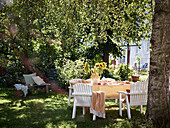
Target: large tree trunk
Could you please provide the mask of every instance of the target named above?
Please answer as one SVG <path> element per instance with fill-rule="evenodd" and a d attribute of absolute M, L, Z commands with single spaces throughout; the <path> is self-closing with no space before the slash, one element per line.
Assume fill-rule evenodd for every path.
<path fill-rule="evenodd" d="M 150 67 L 149 80 L 148 95 L 148 99 L 146 116 L 148 119 L 152 119 L 157 125 L 158 127 L 162 126 L 163 127 L 168 127 L 168 123 L 170 113 L 169 108 L 169 101 L 168 88 L 169 90 L 168 81 L 168 76 L 170 69 L 170 0 L 155 0 L 155 13 L 153 19 L 153 29 L 151 41 L 151 48 L 152 50 L 150 56 L 151 54 Z"/>

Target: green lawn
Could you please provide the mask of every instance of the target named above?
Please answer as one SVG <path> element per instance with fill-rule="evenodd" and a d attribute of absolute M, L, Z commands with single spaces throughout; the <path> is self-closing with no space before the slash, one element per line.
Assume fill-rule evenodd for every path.
<path fill-rule="evenodd" d="M 151 127 L 151 125 L 144 120 L 144 114 L 140 114 L 139 108 L 135 109 L 132 108 L 131 110 L 132 115 L 132 119 L 130 120 L 127 119 L 127 113 L 126 108 L 123 112 L 123 117 L 120 117 L 118 113 L 118 104 L 114 103 L 114 100 L 106 100 L 106 117 L 105 119 L 101 118 L 97 118 L 97 120 L 96 121 L 92 121 L 92 115 L 88 111 L 84 117 L 82 114 L 82 107 L 77 107 L 77 110 L 76 117 L 74 120 L 71 118 L 73 105 L 73 99 L 71 103 L 72 104 L 69 108 L 68 103 L 68 96 L 66 95 L 62 95 L 50 92 L 49 94 L 45 94 L 44 92 L 35 92 L 31 94 L 28 94 L 26 98 L 23 97 L 21 98 L 16 97 L 14 88 L 1 88 L 0 91 L 0 128 L 74 128 L 72 127 L 81 128 L 104 128 L 102 127 L 109 128 L 117 127 L 124 128 L 122 127 L 128 128 L 135 127 L 133 128 L 142 127 Z M 144 106 L 144 113 L 146 108 Z"/>

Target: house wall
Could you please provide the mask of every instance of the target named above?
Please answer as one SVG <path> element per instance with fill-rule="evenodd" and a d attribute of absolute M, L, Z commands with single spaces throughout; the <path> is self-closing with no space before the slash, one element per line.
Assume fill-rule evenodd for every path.
<path fill-rule="evenodd" d="M 147 67 L 149 71 L 150 59 L 150 52 L 149 45 L 149 41 L 142 41 L 141 44 L 141 48 L 140 50 L 137 46 L 135 47 L 130 47 L 130 66 L 132 66 L 132 68 L 135 64 L 136 61 L 137 63 L 137 56 L 140 56 L 141 58 L 140 64 L 140 68 L 142 68 L 142 67 L 146 62 L 148 65 Z M 127 55 L 126 56 L 127 58 Z"/>
<path fill-rule="evenodd" d="M 140 56 L 141 58 L 140 64 L 140 68 L 142 68 L 142 66 L 146 63 L 148 64 L 147 68 L 149 71 L 150 59 L 150 54 L 149 41 L 141 41 L 140 43 L 141 45 L 139 50 L 138 46 L 131 46 L 129 47 L 130 51 L 129 65 L 130 67 L 134 67 L 135 65 L 135 61 L 137 64 L 137 56 Z M 115 64 L 123 63 L 127 64 L 127 47 L 123 47 L 124 50 L 125 48 L 125 57 L 123 58 L 117 58 L 117 63 Z M 137 65 L 138 67 L 138 64 Z"/>

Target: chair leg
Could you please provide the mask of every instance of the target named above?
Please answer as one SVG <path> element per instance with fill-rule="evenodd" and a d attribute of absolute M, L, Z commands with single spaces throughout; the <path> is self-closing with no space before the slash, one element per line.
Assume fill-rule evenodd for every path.
<path fill-rule="evenodd" d="M 70 106 L 71 94 L 72 92 L 70 88 L 69 91 L 69 97 L 68 106 Z"/>
<path fill-rule="evenodd" d="M 128 119 L 131 119 L 130 106 L 128 99 L 128 95 L 126 95 L 126 103 L 127 107 Z"/>
<path fill-rule="evenodd" d="M 122 116 L 122 102 L 121 97 L 121 93 L 119 93 L 119 115 Z"/>
<path fill-rule="evenodd" d="M 72 119 L 74 119 L 76 114 L 76 105 L 74 101 L 73 111 L 72 115 Z"/>
<path fill-rule="evenodd" d="M 144 112 L 143 111 L 143 105 L 140 105 L 140 113 Z"/>
<path fill-rule="evenodd" d="M 93 114 L 93 120 L 96 120 L 96 115 Z"/>
<path fill-rule="evenodd" d="M 45 87 L 46 93 L 49 93 L 49 86 L 47 84 Z"/>
<path fill-rule="evenodd" d="M 83 105 L 83 115 L 85 115 L 85 107 Z"/>

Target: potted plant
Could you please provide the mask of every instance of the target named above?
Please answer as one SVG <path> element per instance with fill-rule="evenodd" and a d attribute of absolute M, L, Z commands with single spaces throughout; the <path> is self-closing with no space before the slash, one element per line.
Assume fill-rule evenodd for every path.
<path fill-rule="evenodd" d="M 138 68 L 135 68 L 135 71 L 133 71 L 132 80 L 133 82 L 137 82 L 139 79 L 140 65 L 141 56 L 137 56 L 136 58 L 137 60 Z M 136 72 L 136 70 L 137 70 L 137 71 Z"/>
<path fill-rule="evenodd" d="M 128 79 L 127 76 L 127 72 L 128 74 L 132 71 L 130 70 L 132 69 L 128 68 L 128 73 L 127 70 L 127 65 L 122 63 L 123 64 L 119 64 L 118 69 L 116 73 L 118 75 L 119 75 L 121 81 L 127 80 Z"/>
<path fill-rule="evenodd" d="M 139 74 L 135 71 L 134 71 L 132 76 L 132 80 L 133 82 L 137 82 L 139 79 Z"/>
<path fill-rule="evenodd" d="M 134 72 L 133 73 L 131 68 L 130 71 L 128 75 L 128 80 L 131 81 L 132 81 L 132 76 Z"/>
<path fill-rule="evenodd" d="M 140 64 L 141 56 L 137 56 L 136 58 L 138 63 L 138 70 L 137 71 L 139 75 L 140 69 Z"/>

